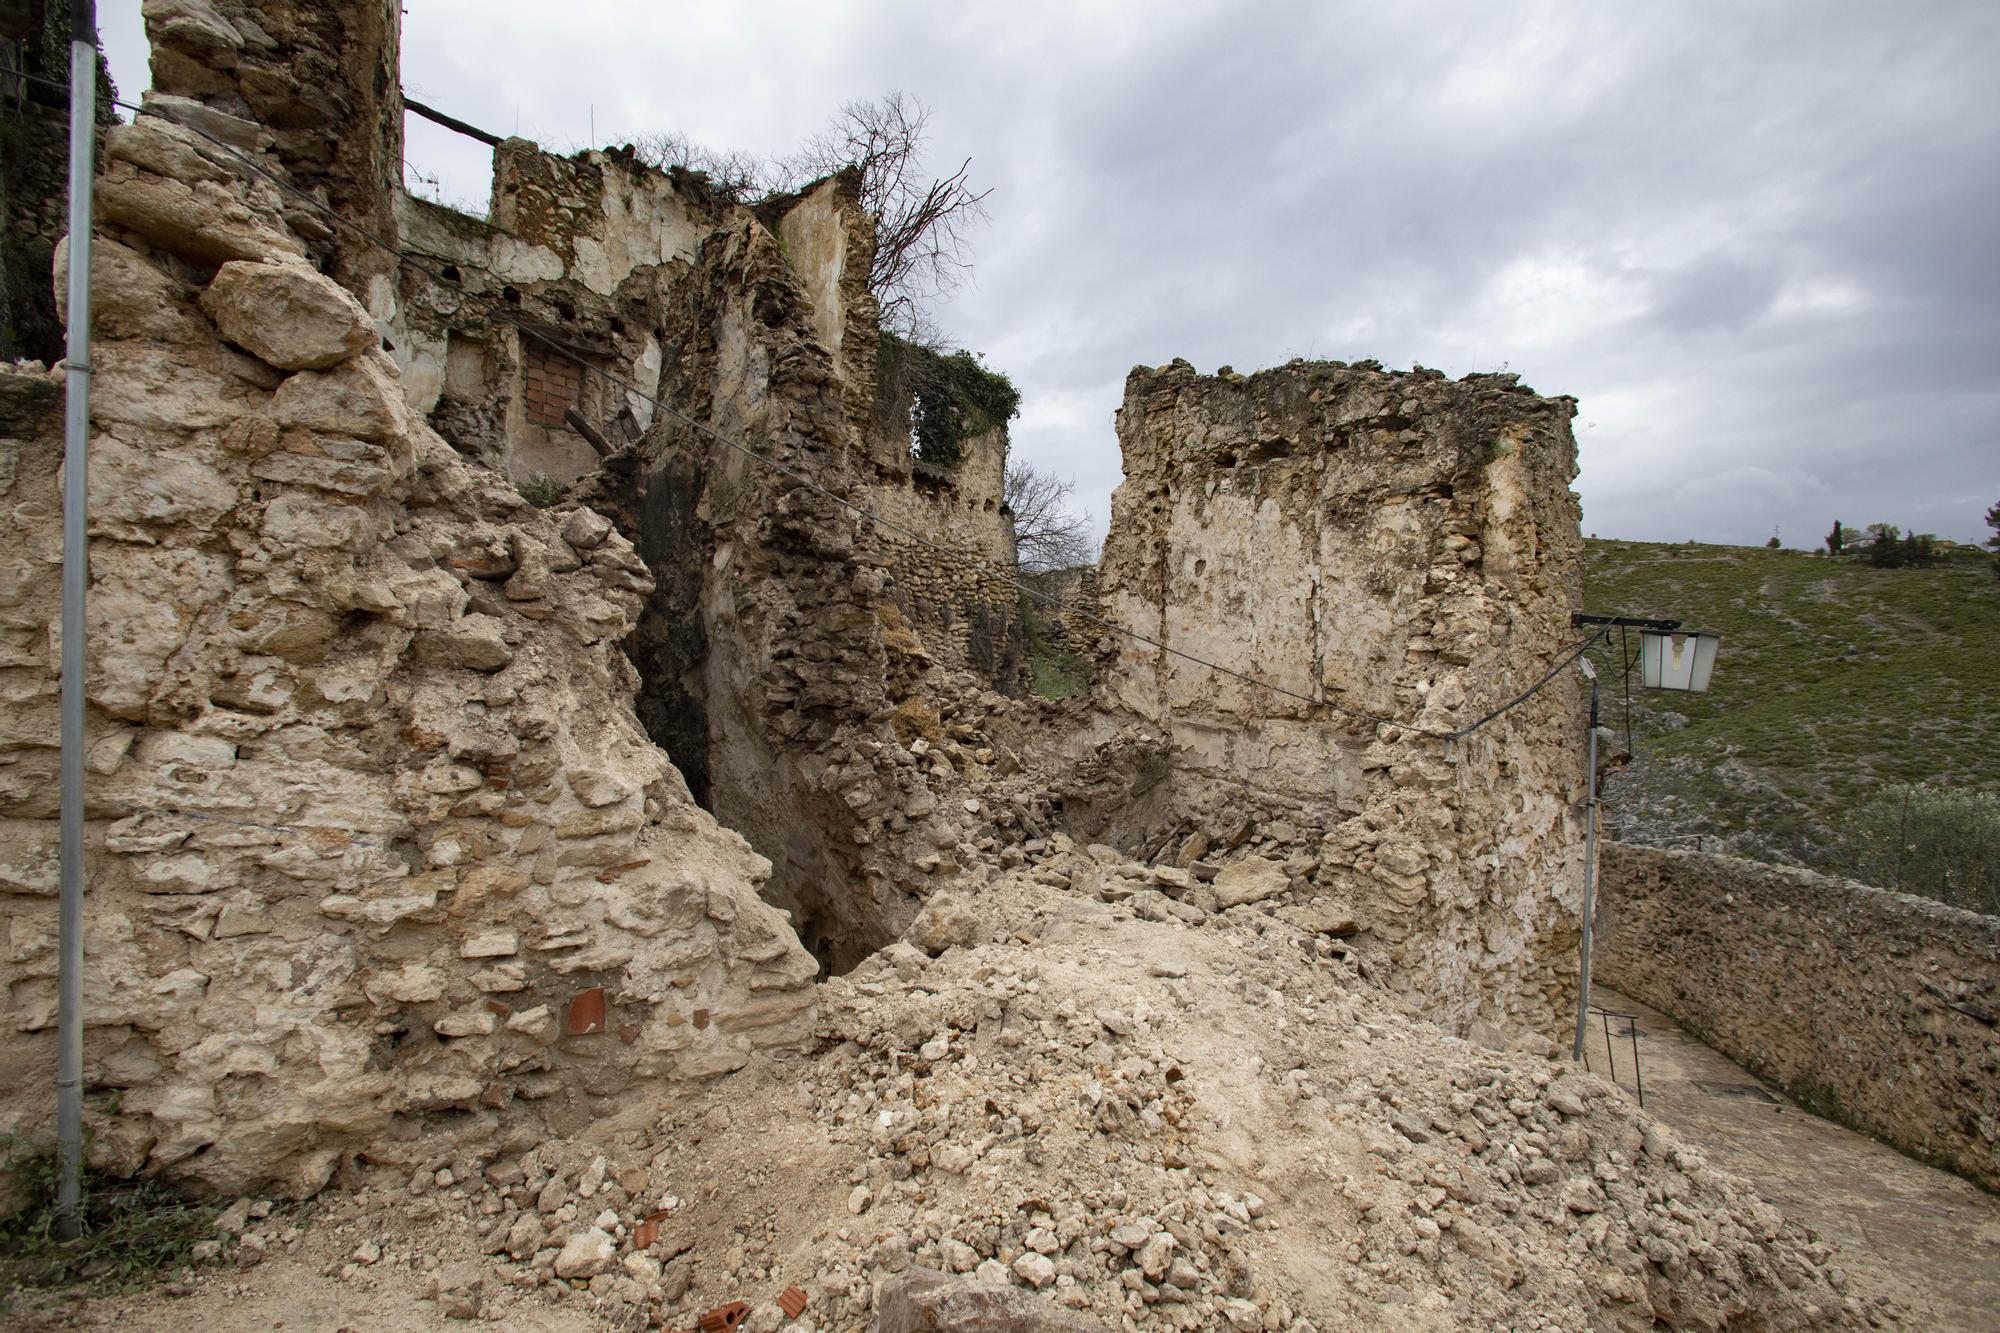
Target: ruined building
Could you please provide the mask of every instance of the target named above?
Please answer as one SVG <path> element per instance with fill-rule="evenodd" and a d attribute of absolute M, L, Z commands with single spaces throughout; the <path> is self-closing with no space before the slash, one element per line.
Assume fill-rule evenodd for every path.
<path fill-rule="evenodd" d="M 874 237 L 850 173 L 747 207 L 621 150 L 560 155 L 497 139 L 490 215 L 470 218 L 402 192 L 396 8 L 377 0 L 294 7 L 233 0 L 146 0 L 155 79 L 145 116 L 104 132 L 95 237 L 89 623 L 85 1099 L 92 1162 L 222 1196 L 340 1191 L 313 1232 L 245 1231 L 235 1263 L 292 1247 L 359 1300 L 416 1278 L 439 1317 L 509 1319 L 541 1302 L 580 1301 L 609 1321 L 684 1327 L 751 1285 L 798 1281 L 752 1325 L 862 1329 L 929 1299 L 923 1268 L 979 1277 L 984 1301 L 1044 1296 L 1074 1328 L 1564 1327 L 1859 1327 L 1830 1252 L 1597 1080 L 1542 1058 L 1572 1012 L 1582 849 L 1578 700 L 1563 680 L 1475 727 L 1538 681 L 1568 639 L 1579 574 L 1571 404 L 1494 377 L 1303 361 L 1247 377 L 1175 364 L 1131 373 L 1117 431 L 1126 467 L 1101 568 L 1063 582 L 1062 638 L 1096 666 L 1093 690 L 1063 703 L 1027 695 L 1001 428 L 967 429 L 949 466 L 913 455 L 914 354 L 883 334 L 866 278 Z M 45 1134 L 55 1053 L 61 374 L 32 359 L 0 366 L 0 1130 Z"/>
<path fill-rule="evenodd" d="M 952 470 L 912 460 L 909 405 L 864 280 L 873 233 L 847 175 L 747 208 L 617 151 L 555 157 L 520 139 L 498 143 L 490 217 L 468 218 L 402 192 L 395 15 L 370 2 L 285 10 L 222 1 L 148 5 L 157 114 L 107 131 L 99 200 L 91 618 L 91 1111 L 99 1157 L 239 1190 L 264 1182 L 307 1193 L 390 1122 L 446 1109 L 561 1120 L 636 1079 L 704 1077 L 808 1032 L 814 972 L 843 972 L 901 935 L 933 895 L 1041 857 L 1064 835 L 1156 861 L 1160 889 L 1199 912 L 1258 902 L 1347 927 L 1384 975 L 1450 1028 L 1553 1033 L 1570 1003 L 1580 847 L 1574 709 L 1558 688 L 1462 742 L 1448 734 L 1531 682 L 1566 634 L 1578 567 L 1570 408 L 1492 376 L 1461 381 L 1325 363 L 1204 379 L 1183 364 L 1133 374 L 1119 428 L 1127 465 L 1097 593 L 1101 615 L 1145 637 L 1104 636 L 1097 694 L 1063 706 L 1023 697 L 999 431 L 972 438 Z M 58 376 L 20 367 L 1 380 L 8 467 L 6 752 L 0 756 L 0 910 L 8 924 L 8 1121 L 38 1116 L 53 1039 Z M 349 225 L 241 169 L 226 148 L 249 155 Z M 1207 669 L 1156 645 L 1221 663 L 1283 692 Z"/>

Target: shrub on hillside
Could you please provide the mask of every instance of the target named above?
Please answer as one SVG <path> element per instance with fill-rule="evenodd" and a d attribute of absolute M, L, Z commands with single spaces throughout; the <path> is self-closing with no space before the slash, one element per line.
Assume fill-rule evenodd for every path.
<path fill-rule="evenodd" d="M 1897 784 L 1882 788 L 1859 812 L 1852 825 L 1847 848 L 1855 877 L 1870 883 L 1928 897 L 1971 911 L 2000 916 L 2000 796 L 1990 792 L 1934 787 L 1924 784 Z"/>

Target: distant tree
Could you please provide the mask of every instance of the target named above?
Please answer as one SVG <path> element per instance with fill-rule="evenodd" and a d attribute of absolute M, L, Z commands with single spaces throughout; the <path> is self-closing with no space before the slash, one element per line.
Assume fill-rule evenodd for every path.
<path fill-rule="evenodd" d="M 1767 548 L 1775 550 L 1781 548 L 1781 541 L 1780 537 L 1774 534 L 1765 544 Z"/>
<path fill-rule="evenodd" d="M 1935 534 L 1918 534 L 1913 532 L 1904 537 L 1900 544 L 1901 562 L 1904 566 L 1914 568 L 1927 568 L 1936 564 Z"/>
<path fill-rule="evenodd" d="M 1867 550 L 1870 563 L 1879 568 L 1900 568 L 1904 562 L 1904 551 L 1900 530 L 1897 526 L 1884 523 L 1871 523 L 1867 529 L 1869 539 Z"/>
<path fill-rule="evenodd" d="M 1087 520 L 1072 509 L 1074 484 L 1028 464 L 1009 462 L 1004 477 L 1003 503 L 1013 516 L 1018 566 L 1024 572 L 1040 572 L 1089 564 L 1093 557 Z"/>
<path fill-rule="evenodd" d="M 1841 522 L 1836 518 L 1826 540 L 1826 545 L 1830 555 L 1838 556 L 1842 553 L 1843 545 L 1843 528 Z"/>
<path fill-rule="evenodd" d="M 1993 567 L 1996 577 L 2000 577 L 2000 501 L 1986 511 L 1985 520 L 1994 534 L 1987 539 L 1986 545 L 1997 552 Z"/>

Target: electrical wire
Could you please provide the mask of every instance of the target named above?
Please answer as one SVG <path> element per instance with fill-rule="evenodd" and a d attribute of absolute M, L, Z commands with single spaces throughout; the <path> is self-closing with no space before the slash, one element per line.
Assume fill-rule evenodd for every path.
<path fill-rule="evenodd" d="M 1446 739 L 1452 741 L 1461 740 L 1522 703 L 1545 687 L 1552 679 L 1608 633 L 1609 627 L 1602 627 L 1585 639 L 1554 665 L 1529 688 L 1467 726 L 1449 734 Z"/>
<path fill-rule="evenodd" d="M 1315 698 L 1173 646 L 1138 631 L 1075 608 L 1065 609 L 1061 600 L 876 513 L 804 475 L 780 461 L 718 431 L 626 379 L 591 362 L 584 353 L 520 318 L 489 295 L 470 291 L 254 160 L 217 136 L 160 111 L 112 97 L 111 104 L 136 114 L 154 115 L 201 138 L 258 177 L 442 287 L 484 307 L 493 316 L 609 384 L 644 401 L 698 433 L 778 473 L 879 528 L 907 539 L 949 562 L 971 570 L 1045 606 L 1178 659 L 1315 708 L 1326 708 L 1360 721 L 1397 726 L 1425 734 L 1406 721 Z M 1545 686 L 1577 653 L 1556 665 L 1525 692 L 1468 726 L 1443 737 L 1458 741 L 1508 711 Z M 55 81 L 24 73 L 22 77 L 61 88 Z M 1601 633 L 1584 642 L 1587 648 Z"/>

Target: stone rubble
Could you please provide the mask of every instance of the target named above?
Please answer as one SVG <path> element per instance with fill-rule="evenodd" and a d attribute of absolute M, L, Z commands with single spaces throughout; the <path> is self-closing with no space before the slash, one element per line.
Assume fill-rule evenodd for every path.
<path fill-rule="evenodd" d="M 1851 1295 L 1832 1250 L 1720 1172 L 1612 1085 L 1557 1060 L 1473 1045 L 1418 1020 L 1321 936 L 1256 903 L 1187 922 L 1043 883 L 1023 867 L 970 892 L 989 925 L 982 938 L 933 956 L 901 943 L 825 987 L 814 1054 L 762 1053 L 734 1077 L 635 1107 L 572 1141 L 529 1136 L 472 1150 L 441 1128 L 377 1148 L 355 1192 L 333 1200 L 317 1234 L 299 1234 L 280 1211 L 254 1223 L 247 1199 L 231 1217 L 254 1255 L 309 1253 L 362 1295 L 378 1284 L 419 1283 L 440 1318 L 519 1321 L 537 1309 L 576 1309 L 603 1327 L 685 1327 L 728 1300 L 748 1302 L 754 1327 L 822 1332 L 919 1327 L 924 1309 L 979 1310 L 997 1327 L 1126 1330 L 1504 1329 L 1861 1328 L 1895 1322 L 1895 1308 Z M 1150 868 L 1101 862 L 1059 837 L 1043 870 L 1134 881 Z M 774 1302 L 795 1284 L 809 1303 L 789 1320 Z"/>

